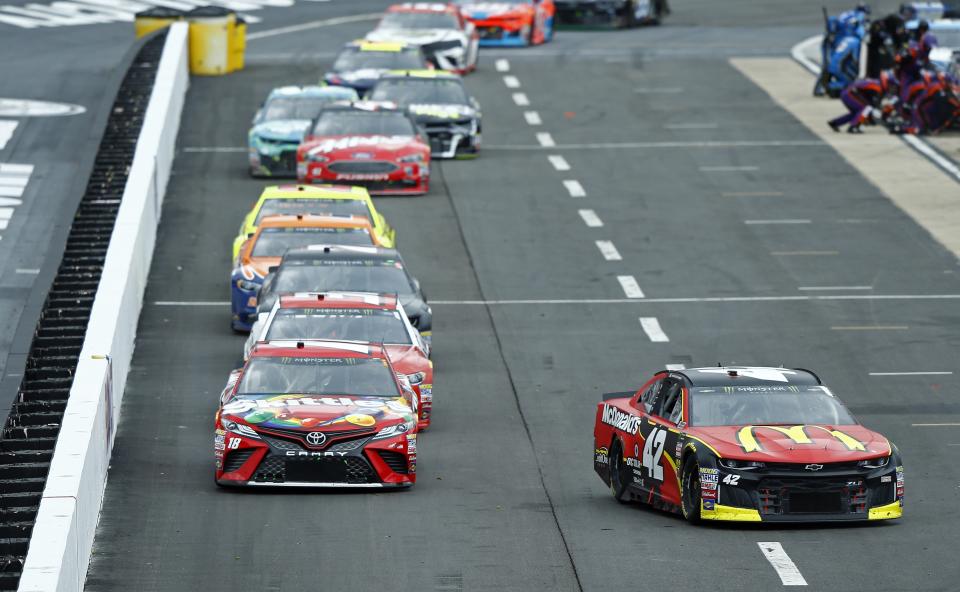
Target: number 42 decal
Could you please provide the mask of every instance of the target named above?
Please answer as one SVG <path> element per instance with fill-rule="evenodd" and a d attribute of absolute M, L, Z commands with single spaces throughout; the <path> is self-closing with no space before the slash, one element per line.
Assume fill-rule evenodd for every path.
<path fill-rule="evenodd" d="M 659 427 L 655 427 L 648 436 L 645 441 L 642 460 L 642 466 L 648 469 L 648 477 L 663 482 L 663 469 L 660 464 L 660 460 L 664 450 L 664 442 L 667 435 L 667 431 Z"/>
<path fill-rule="evenodd" d="M 722 481 L 726 484 L 737 486 L 741 475 L 727 474 Z"/>

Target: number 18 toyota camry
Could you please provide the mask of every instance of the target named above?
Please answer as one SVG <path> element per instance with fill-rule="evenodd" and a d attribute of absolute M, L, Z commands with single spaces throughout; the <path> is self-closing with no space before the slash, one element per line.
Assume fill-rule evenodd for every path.
<path fill-rule="evenodd" d="M 608 393 L 598 406 L 594 430 L 594 467 L 618 501 L 642 501 L 662 509 L 680 513 L 689 521 L 713 520 L 762 522 L 801 522 L 882 520 L 902 517 L 903 469 L 898 449 L 881 435 L 860 425 L 814 373 L 799 369 L 748 367 L 716 367 L 659 372 L 636 392 Z"/>

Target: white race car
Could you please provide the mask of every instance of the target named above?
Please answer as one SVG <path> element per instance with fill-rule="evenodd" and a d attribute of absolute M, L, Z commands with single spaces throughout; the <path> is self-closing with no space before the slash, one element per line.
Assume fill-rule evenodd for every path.
<path fill-rule="evenodd" d="M 479 50 L 479 35 L 474 25 L 464 17 L 456 5 L 424 2 L 410 2 L 390 6 L 376 28 L 366 36 L 366 40 L 380 42 L 400 42 L 420 46 L 426 58 L 438 68 L 464 74 L 474 70 L 477 65 Z"/>

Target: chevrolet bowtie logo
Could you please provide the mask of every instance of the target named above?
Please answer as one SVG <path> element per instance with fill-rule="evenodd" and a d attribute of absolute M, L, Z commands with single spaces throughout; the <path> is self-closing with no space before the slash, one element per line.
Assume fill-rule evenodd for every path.
<path fill-rule="evenodd" d="M 812 471 L 817 471 L 821 470 L 824 466 L 821 464 L 809 464 L 805 466 L 805 469 Z"/>

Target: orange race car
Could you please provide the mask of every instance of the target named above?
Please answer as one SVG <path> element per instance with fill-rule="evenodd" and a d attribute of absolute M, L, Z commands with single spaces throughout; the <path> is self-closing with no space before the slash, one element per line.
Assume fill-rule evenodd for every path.
<path fill-rule="evenodd" d="M 258 292 L 270 268 L 279 264 L 283 255 L 288 249 L 307 246 L 313 244 L 332 244 L 370 246 L 382 246 L 368 219 L 362 216 L 346 215 L 308 215 L 298 214 L 269 216 L 262 219 L 256 231 L 250 234 L 240 249 L 231 277 L 231 289 L 232 327 L 239 331 L 248 331 L 256 318 Z"/>
<path fill-rule="evenodd" d="M 470 0 L 458 0 L 457 2 L 469 21 L 475 25 L 479 33 L 481 46 L 523 46 L 544 44 L 553 38 L 556 13 L 555 0 L 505 0 L 497 2 Z"/>

